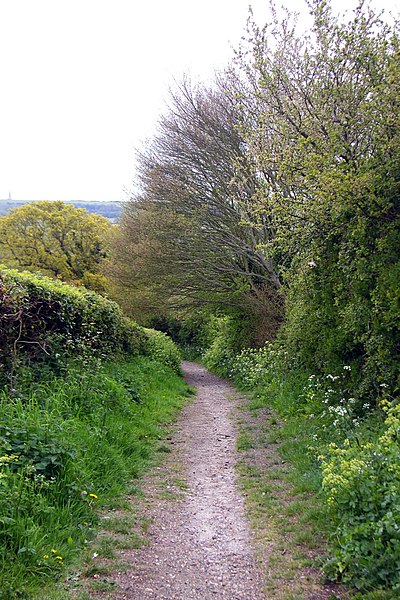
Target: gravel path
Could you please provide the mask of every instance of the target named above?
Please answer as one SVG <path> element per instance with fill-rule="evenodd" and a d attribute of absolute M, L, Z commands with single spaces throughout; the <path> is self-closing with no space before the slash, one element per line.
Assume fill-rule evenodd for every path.
<path fill-rule="evenodd" d="M 149 545 L 126 556 L 133 564 L 132 570 L 118 575 L 118 592 L 112 597 L 121 600 L 133 599 L 140 600 L 207 600 L 211 599 L 248 600 L 263 600 L 262 579 L 254 561 L 248 525 L 245 518 L 243 501 L 236 486 L 235 467 L 236 455 L 235 442 L 236 434 L 230 414 L 234 405 L 234 391 L 228 384 L 195 363 L 184 362 L 183 367 L 186 381 L 197 388 L 198 392 L 195 400 L 184 409 L 171 443 L 173 449 L 163 470 L 182 464 L 182 478 L 189 487 L 179 500 L 159 499 L 153 509 Z M 152 484 L 149 480 L 147 493 L 151 492 Z"/>

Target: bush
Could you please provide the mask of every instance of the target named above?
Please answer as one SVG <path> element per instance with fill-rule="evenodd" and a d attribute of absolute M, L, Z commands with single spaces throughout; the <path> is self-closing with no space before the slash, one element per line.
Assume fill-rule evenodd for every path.
<path fill-rule="evenodd" d="M 138 353 L 143 351 L 146 339 L 141 328 L 123 316 L 117 304 L 83 288 L 76 288 L 48 278 L 30 273 L 0 268 L 0 364 L 3 370 L 3 376 L 12 375 L 19 364 L 23 363 L 30 366 L 45 364 L 54 368 L 62 362 L 66 356 L 106 356 L 119 351 Z"/>
<path fill-rule="evenodd" d="M 243 388 L 249 390 L 253 390 L 264 385 L 275 378 L 282 367 L 282 350 L 277 343 L 273 344 L 267 343 L 263 348 L 246 348 L 236 355 L 233 361 L 231 371 L 233 379 Z"/>
<path fill-rule="evenodd" d="M 145 354 L 149 356 L 153 359 L 172 368 L 177 373 L 181 374 L 181 369 L 180 365 L 182 359 L 181 354 L 178 348 L 175 344 L 165 333 L 151 329 L 145 328 L 144 331 L 147 337 L 145 349 Z"/>
<path fill-rule="evenodd" d="M 224 315 L 226 316 L 214 316 L 210 318 L 209 325 L 208 337 L 211 341 L 209 347 L 203 355 L 204 364 L 210 369 L 223 376 L 232 377 L 232 371 L 234 362 L 237 355 L 247 343 L 247 333 L 245 320 L 234 316 Z"/>
<path fill-rule="evenodd" d="M 326 571 L 331 578 L 338 578 L 363 590 L 378 588 L 400 590 L 400 405 L 388 408 L 384 433 L 368 442 L 346 440 L 342 447 L 332 444 L 322 464 L 323 478 L 323 487 L 336 529 L 334 537 L 334 554 L 327 564 Z"/>

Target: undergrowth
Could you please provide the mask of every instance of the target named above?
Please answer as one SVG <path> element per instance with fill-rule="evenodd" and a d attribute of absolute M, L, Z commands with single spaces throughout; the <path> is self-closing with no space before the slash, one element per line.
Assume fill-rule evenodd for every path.
<path fill-rule="evenodd" d="M 366 399 L 353 392 L 357 378 L 351 366 L 345 364 L 328 374 L 304 372 L 295 364 L 282 343 L 268 344 L 260 349 L 245 349 L 238 353 L 229 349 L 229 335 L 225 351 L 218 353 L 227 334 L 226 327 L 204 357 L 206 363 L 217 372 L 230 378 L 240 387 L 251 392 L 256 406 L 273 408 L 281 424 L 274 433 L 282 459 L 294 466 L 292 478 L 296 487 L 314 495 L 318 500 L 313 516 L 330 545 L 325 557 L 321 557 L 325 575 L 330 580 L 344 583 L 352 587 L 356 598 L 395 598 L 400 588 L 400 513 L 399 509 L 400 471 L 400 416 L 396 398 L 389 395 L 389 386 L 381 382 L 377 395 Z"/>
<path fill-rule="evenodd" d="M 49 375 L 46 380 L 36 383 L 29 381 L 10 397 L 4 390 L 0 397 L 0 599 L 29 598 L 40 588 L 60 577 L 88 544 L 96 531 L 98 508 L 112 507 L 126 490 L 129 482 L 140 475 L 158 450 L 162 451 L 163 426 L 173 420 L 189 392 L 188 387 L 170 367 L 144 356 L 88 365 L 70 363 L 64 376 Z"/>

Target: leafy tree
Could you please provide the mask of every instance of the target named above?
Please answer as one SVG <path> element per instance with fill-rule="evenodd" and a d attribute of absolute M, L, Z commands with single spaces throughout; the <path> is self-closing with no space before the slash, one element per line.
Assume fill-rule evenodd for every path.
<path fill-rule="evenodd" d="M 395 316 L 399 311 L 399 191 L 400 183 L 398 161 L 400 146 L 399 110 L 400 50 L 397 26 L 389 27 L 364 2 L 360 3 L 352 18 L 343 22 L 333 15 L 330 2 L 316 0 L 309 3 L 314 22 L 308 35 L 298 34 L 291 14 L 280 22 L 276 13 L 271 23 L 262 28 L 250 26 L 249 44 L 237 53 L 237 69 L 231 73 L 231 93 L 241 112 L 241 135 L 259 174 L 263 193 L 258 195 L 258 213 L 273 215 L 276 234 L 264 252 L 285 258 L 285 286 L 287 298 L 286 342 L 301 362 L 314 369 L 330 370 L 339 364 L 355 362 L 359 376 L 359 395 L 379 394 L 379 385 L 388 383 L 395 392 L 399 387 L 398 351 L 400 336 Z"/>
<path fill-rule="evenodd" d="M 114 262 L 110 275 L 133 292 L 131 302 L 137 302 L 139 312 L 176 307 L 193 307 L 211 304 L 227 307 L 240 307 L 267 314 L 272 336 L 280 319 L 281 307 L 279 275 L 271 258 L 267 258 L 260 245 L 265 245 L 273 234 L 273 228 L 267 217 L 257 225 L 253 216 L 253 196 L 257 194 L 258 183 L 252 162 L 247 160 L 244 144 L 237 130 L 237 116 L 234 104 L 227 98 L 221 82 L 212 89 L 201 87 L 194 89 L 185 81 L 172 96 L 170 111 L 160 119 L 158 134 L 139 156 L 139 174 L 142 192 L 126 206 L 114 245 Z"/>
<path fill-rule="evenodd" d="M 101 216 L 89 213 L 83 209 L 77 209 L 60 201 L 55 202 L 42 201 L 24 205 L 11 211 L 0 219 L 0 260 L 7 265 L 44 273 L 69 282 L 84 284 L 90 288 L 103 291 L 105 279 L 99 272 L 99 268 L 106 255 L 112 227 L 109 221 Z"/>

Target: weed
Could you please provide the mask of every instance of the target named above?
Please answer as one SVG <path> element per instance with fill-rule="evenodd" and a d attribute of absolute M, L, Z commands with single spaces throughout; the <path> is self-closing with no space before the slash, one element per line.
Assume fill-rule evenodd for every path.
<path fill-rule="evenodd" d="M 116 586 L 116 585 L 115 581 L 111 580 L 104 579 L 100 580 L 95 580 L 90 583 L 90 587 L 95 591 L 100 592 L 109 592 L 114 590 Z"/>
<path fill-rule="evenodd" d="M 102 537 L 96 546 L 96 551 L 100 557 L 110 559 L 114 559 L 115 557 L 114 541 L 112 538 Z"/>
<path fill-rule="evenodd" d="M 53 375 L 37 383 L 28 378 L 24 389 L 11 400 L 5 392 L 0 395 L 0 576 L 7 599 L 33 596 L 40 588 L 40 599 L 45 598 L 44 581 L 53 582 L 62 579 L 66 568 L 90 545 L 99 521 L 99 509 L 127 510 L 128 505 L 122 497 L 127 490 L 133 494 L 140 494 L 140 489 L 132 482 L 154 461 L 166 424 L 172 422 L 177 412 L 186 400 L 188 387 L 170 368 L 142 356 L 128 360 L 122 359 L 93 366 L 92 371 L 76 362 L 70 364 L 67 378 Z M 144 541 L 132 535 L 134 516 L 121 518 L 101 519 L 102 526 L 116 534 L 127 536 L 129 544 L 136 547 Z M 110 559 L 114 552 L 111 543 L 103 540 L 96 549 L 97 554 Z M 62 598 L 65 592 L 61 588 L 57 593 L 54 598 Z"/>
<path fill-rule="evenodd" d="M 135 523 L 135 520 L 131 518 L 126 516 L 122 517 L 118 516 L 119 517 L 113 517 L 103 522 L 103 526 L 105 530 L 124 535 L 129 535 Z"/>

